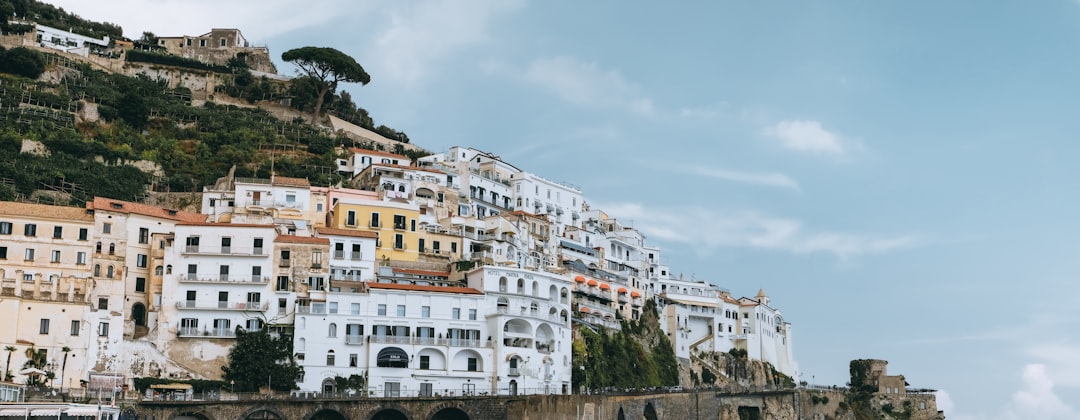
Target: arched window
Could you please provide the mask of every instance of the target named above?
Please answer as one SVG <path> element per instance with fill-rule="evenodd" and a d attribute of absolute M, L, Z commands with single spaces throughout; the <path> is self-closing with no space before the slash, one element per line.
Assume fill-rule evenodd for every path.
<path fill-rule="evenodd" d="M 96 242 L 95 252 L 99 254 L 102 252 L 102 242 L 98 241 L 99 242 Z"/>
<path fill-rule="evenodd" d="M 108 278 L 113 278 L 114 276 L 114 267 L 110 265 L 110 266 L 107 267 L 106 276 Z"/>
<path fill-rule="evenodd" d="M 154 275 L 159 276 L 163 275 L 164 269 L 162 266 L 156 266 L 154 271 Z"/>
<path fill-rule="evenodd" d="M 532 296 L 538 297 L 539 295 L 539 286 L 537 281 L 533 281 L 532 284 Z"/>
<path fill-rule="evenodd" d="M 330 350 L 327 352 L 326 359 L 326 366 L 334 366 L 335 364 L 335 354 L 334 350 Z"/>
<path fill-rule="evenodd" d="M 504 276 L 499 278 L 499 291 L 505 293 L 508 289 L 507 278 Z"/>
<path fill-rule="evenodd" d="M 301 352 L 305 350 L 306 344 L 306 339 L 304 338 L 299 338 L 296 345 L 296 351 Z"/>
<path fill-rule="evenodd" d="M 110 243 L 109 246 L 109 255 L 114 255 L 115 253 L 115 243 Z"/>
<path fill-rule="evenodd" d="M 166 274 L 172 274 L 172 265 L 166 265 Z"/>
<path fill-rule="evenodd" d="M 101 268 L 100 264 L 95 264 L 93 270 L 93 275 L 96 277 L 100 277 L 101 273 Z"/>
<path fill-rule="evenodd" d="M 525 288 L 524 290 L 525 284 L 525 283 L 523 279 L 519 278 L 517 281 L 517 293 L 520 294 L 524 294 Z"/>
<path fill-rule="evenodd" d="M 337 333 L 337 327 L 336 323 L 331 323 L 329 324 L 328 333 L 328 337 L 336 337 Z"/>

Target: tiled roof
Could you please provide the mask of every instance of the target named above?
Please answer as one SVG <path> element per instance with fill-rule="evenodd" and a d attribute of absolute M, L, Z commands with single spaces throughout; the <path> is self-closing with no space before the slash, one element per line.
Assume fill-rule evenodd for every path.
<path fill-rule="evenodd" d="M 410 159 L 409 157 L 392 153 L 381 151 L 365 149 L 357 148 L 350 148 L 351 151 L 358 154 L 362 154 L 379 156 L 392 157 L 402 159 L 409 161 Z"/>
<path fill-rule="evenodd" d="M 185 222 L 206 222 L 207 216 L 200 213 L 166 209 L 159 207 L 144 204 L 112 199 L 101 197 L 95 197 L 93 201 L 86 204 L 88 209 L 121 213 L 142 215 L 163 218 Z"/>
<path fill-rule="evenodd" d="M 93 222 L 94 218 L 93 214 L 87 212 L 87 209 L 81 208 L 29 203 L 4 201 L 0 203 L 0 215 L 11 216 L 18 216 L 53 219 L 58 219 L 75 222 L 79 221 L 88 222 Z"/>
<path fill-rule="evenodd" d="M 317 233 L 321 235 L 329 235 L 344 236 L 370 238 L 377 239 L 379 236 L 377 232 L 345 229 L 327 228 L 318 228 Z"/>
<path fill-rule="evenodd" d="M 396 268 L 392 270 L 396 273 L 419 275 L 437 276 L 442 277 L 449 277 L 450 272 L 435 271 L 420 270 L 410 269 L 402 269 Z"/>
<path fill-rule="evenodd" d="M 464 294 L 474 294 L 483 295 L 482 291 L 476 289 L 465 287 L 439 286 L 404 284 L 367 282 L 368 289 L 381 289 L 398 290 L 415 291 Z"/>
<path fill-rule="evenodd" d="M 272 185 L 279 186 L 307 187 L 311 186 L 310 182 L 304 178 L 298 178 L 286 177 L 275 175 L 272 181 Z"/>
<path fill-rule="evenodd" d="M 278 243 L 285 243 L 306 244 L 325 245 L 329 245 L 329 239 L 326 238 L 310 237 L 291 235 L 278 235 L 273 242 Z"/>

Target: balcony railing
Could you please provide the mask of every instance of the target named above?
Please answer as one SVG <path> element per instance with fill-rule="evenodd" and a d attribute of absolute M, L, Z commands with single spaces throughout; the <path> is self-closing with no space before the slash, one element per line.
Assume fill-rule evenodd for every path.
<path fill-rule="evenodd" d="M 207 247 L 203 248 L 198 245 L 188 245 L 184 247 L 183 254 L 217 255 L 223 255 L 239 257 L 250 256 L 258 257 L 265 256 L 263 247 L 239 247 L 233 246 Z"/>
<path fill-rule="evenodd" d="M 178 301 L 175 306 L 179 309 L 206 310 L 225 310 L 248 311 L 264 311 L 268 309 L 268 304 L 259 302 L 232 302 L 218 301 L 212 306 L 198 306 L 196 301 L 187 300 L 183 301 Z"/>
<path fill-rule="evenodd" d="M 487 347 L 491 347 L 491 342 L 478 339 L 444 338 L 421 337 L 401 336 L 385 336 L 373 335 L 367 337 L 371 343 L 406 345 L 404 344 L 425 345 L 433 345 L 457 347 L 482 348 Z"/>
<path fill-rule="evenodd" d="M 364 338 L 363 336 L 355 335 L 347 335 L 345 338 L 345 343 L 354 345 L 359 344 L 363 344 L 364 342 Z"/>
<path fill-rule="evenodd" d="M 244 284 L 265 284 L 269 282 L 269 277 L 257 275 L 241 276 L 220 275 L 216 277 L 204 277 L 200 278 L 197 274 L 192 274 L 183 274 L 179 276 L 179 282 L 184 283 L 219 283 Z"/>
<path fill-rule="evenodd" d="M 516 377 L 521 375 L 518 368 L 509 368 L 507 374 L 507 376 Z"/>

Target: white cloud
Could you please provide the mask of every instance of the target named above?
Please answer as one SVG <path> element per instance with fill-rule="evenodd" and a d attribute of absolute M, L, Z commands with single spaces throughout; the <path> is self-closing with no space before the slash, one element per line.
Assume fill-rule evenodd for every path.
<path fill-rule="evenodd" d="M 782 173 L 768 172 L 747 172 L 735 171 L 717 168 L 695 167 L 690 167 L 687 172 L 698 175 L 706 176 L 718 179 L 749 184 L 785 188 L 799 190 L 800 188 L 798 182 Z"/>
<path fill-rule="evenodd" d="M 782 251 L 797 254 L 825 253 L 844 258 L 860 255 L 880 253 L 915 245 L 919 239 L 913 235 L 885 237 L 828 231 L 812 232 L 805 229 L 800 221 L 766 216 L 751 211 L 733 212 L 712 211 L 699 207 L 673 209 L 649 208 L 637 203 L 616 203 L 594 206 L 625 221 L 630 219 L 647 236 L 666 241 L 691 244 L 707 249 L 722 247 L 743 247 Z"/>
<path fill-rule="evenodd" d="M 950 396 L 946 391 L 942 390 L 938 390 L 935 394 L 936 404 L 939 411 L 943 411 L 947 417 L 952 413 L 954 404 Z"/>
<path fill-rule="evenodd" d="M 555 95 L 565 101 L 580 106 L 599 108 L 616 108 L 647 116 L 655 111 L 652 99 L 640 93 L 640 88 L 626 80 L 618 71 L 600 69 L 595 62 L 585 63 L 567 55 L 558 57 L 535 59 L 525 71 L 525 78 L 531 82 L 545 86 Z"/>
<path fill-rule="evenodd" d="M 410 87 L 420 84 L 430 72 L 437 69 L 439 63 L 454 53 L 471 46 L 491 41 L 490 27 L 492 22 L 499 17 L 520 8 L 525 2 L 518 0 L 505 1 L 495 0 L 484 0 L 464 2 L 439 0 L 430 2 L 405 3 L 413 6 L 398 10 L 386 11 L 387 26 L 379 29 L 374 40 L 375 47 L 367 59 L 377 67 L 381 80 L 393 84 Z"/>
<path fill-rule="evenodd" d="M 762 134 L 780 140 L 782 146 L 788 149 L 801 152 L 832 155 L 843 155 L 849 150 L 840 136 L 825 129 L 820 122 L 811 120 L 784 120 L 764 129 Z"/>
<path fill-rule="evenodd" d="M 1007 419 L 1075 419 L 1078 414 L 1072 407 L 1063 402 L 1054 391 L 1055 384 L 1048 373 L 1046 365 L 1040 364 L 1029 364 L 1024 367 L 1022 377 L 1022 389 L 1014 393 L 1003 417 Z"/>

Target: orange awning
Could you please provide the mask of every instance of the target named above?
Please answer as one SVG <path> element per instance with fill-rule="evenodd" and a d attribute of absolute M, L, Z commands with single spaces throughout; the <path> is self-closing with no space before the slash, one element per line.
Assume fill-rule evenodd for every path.
<path fill-rule="evenodd" d="M 607 283 L 604 283 L 600 284 L 600 289 L 605 290 L 609 290 L 610 288 L 610 287 Z"/>
<path fill-rule="evenodd" d="M 598 283 L 596 280 L 592 279 L 590 279 L 587 284 L 590 286 L 594 287 L 598 285 Z"/>
<path fill-rule="evenodd" d="M 627 293 L 627 289 L 623 287 L 621 287 L 616 291 L 620 294 L 625 294 Z"/>
<path fill-rule="evenodd" d="M 634 291 L 632 292 L 631 293 L 631 297 L 636 298 L 640 297 L 641 295 L 638 291 Z"/>
<path fill-rule="evenodd" d="M 588 307 L 585 307 L 583 306 L 579 308 L 579 312 L 584 313 L 590 313 L 590 311 Z"/>
<path fill-rule="evenodd" d="M 583 276 L 579 275 L 574 278 L 575 282 L 580 283 L 584 283 L 586 282 L 586 278 Z"/>

